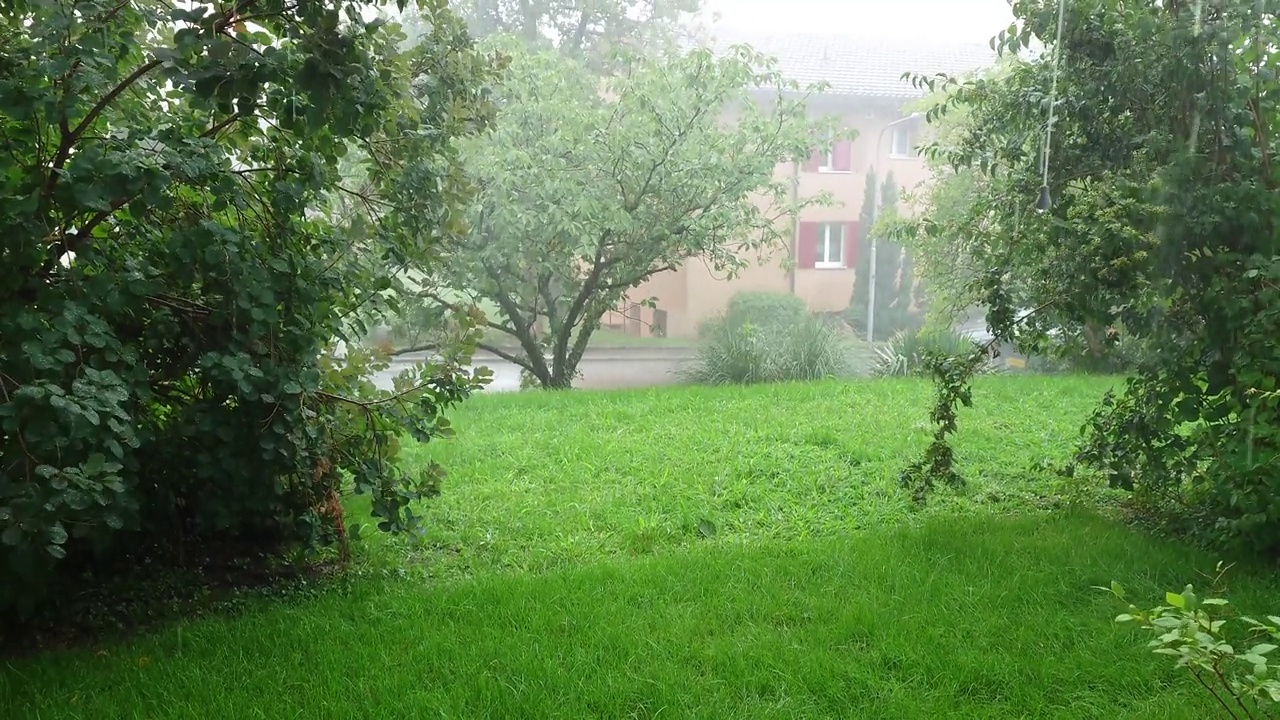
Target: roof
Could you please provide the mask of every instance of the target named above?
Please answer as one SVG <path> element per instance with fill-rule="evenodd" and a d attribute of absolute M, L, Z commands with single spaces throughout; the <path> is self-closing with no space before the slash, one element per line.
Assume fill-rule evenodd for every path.
<path fill-rule="evenodd" d="M 997 55 L 987 45 L 914 40 L 892 40 L 817 34 L 750 34 L 716 29 L 708 45 L 718 54 L 737 44 L 749 44 L 757 51 L 776 58 L 779 71 L 787 78 L 805 87 L 824 80 L 829 86 L 825 94 L 904 99 L 921 97 L 925 93 L 901 78 L 904 73 L 962 75 L 993 66 Z"/>

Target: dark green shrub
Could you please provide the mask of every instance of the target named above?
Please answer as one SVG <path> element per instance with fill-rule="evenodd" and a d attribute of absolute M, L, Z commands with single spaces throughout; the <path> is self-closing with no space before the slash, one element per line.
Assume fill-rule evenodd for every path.
<path fill-rule="evenodd" d="M 1028 358 L 1028 369 L 1045 373 L 1099 374 L 1120 374 L 1132 372 L 1153 357 L 1147 341 L 1113 329 L 1094 330 L 1082 329 L 1075 332 L 1058 334 L 1042 343 L 1035 354 Z"/>
<path fill-rule="evenodd" d="M 441 410 L 465 397 L 477 381 L 462 369 L 466 352 L 404 376 L 394 397 L 378 392 L 360 376 L 370 361 L 354 352 L 341 366 L 326 358 L 326 345 L 363 332 L 360 319 L 395 283 L 388 258 L 429 258 L 448 233 L 414 226 L 412 217 L 455 215 L 464 190 L 452 155 L 451 140 L 471 127 L 458 108 L 472 104 L 468 64 L 420 56 L 413 63 L 431 60 L 431 100 L 411 96 L 412 77 L 393 74 L 396 37 L 375 22 L 362 27 L 355 4 L 308 8 L 274 2 L 254 14 L 260 29 L 249 34 L 236 25 L 246 3 L 184 7 L 93 1 L 4 4 L 0 12 L 0 236 L 0 558 L 0 617 L 13 605 L 35 606 L 48 589 L 79 590 L 83 571 L 103 567 L 136 571 L 144 553 L 158 550 L 178 562 L 225 548 L 231 561 L 345 536 L 340 494 L 368 492 L 383 530 L 414 528 L 410 503 L 436 492 L 437 471 L 409 476 L 395 464 L 399 437 L 406 432 L 421 440 L 449 434 Z M 436 161 L 440 172 L 415 185 L 371 176 L 364 191 L 385 209 L 374 232 L 335 209 L 346 143 L 377 136 L 381 153 L 396 148 Z M 469 42 L 458 21 L 440 13 L 432 51 L 463 61 Z"/>
<path fill-rule="evenodd" d="M 763 327 L 788 327 L 799 326 L 808 319 L 809 315 L 805 301 L 798 296 L 781 293 L 754 292 L 739 292 L 731 297 L 726 311 L 720 320 L 732 327 L 741 327 L 747 324 Z"/>

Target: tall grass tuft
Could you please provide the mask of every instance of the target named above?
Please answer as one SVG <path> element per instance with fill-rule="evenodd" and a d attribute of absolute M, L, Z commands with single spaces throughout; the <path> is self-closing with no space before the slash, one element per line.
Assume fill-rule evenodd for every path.
<path fill-rule="evenodd" d="M 726 317 L 708 325 L 693 362 L 681 372 L 682 378 L 690 382 L 712 385 L 746 384 L 811 380 L 848 375 L 852 369 L 850 345 L 832 323 L 822 318 L 805 316 L 794 324 L 735 322 Z"/>
<path fill-rule="evenodd" d="M 886 345 L 877 348 L 873 374 L 882 377 L 924 376 L 928 374 L 926 362 L 929 355 L 938 354 L 955 356 L 967 354 L 973 351 L 977 344 L 971 339 L 951 329 L 919 328 L 896 333 Z M 976 369 L 980 375 L 998 372 L 1000 367 L 989 357 Z"/>

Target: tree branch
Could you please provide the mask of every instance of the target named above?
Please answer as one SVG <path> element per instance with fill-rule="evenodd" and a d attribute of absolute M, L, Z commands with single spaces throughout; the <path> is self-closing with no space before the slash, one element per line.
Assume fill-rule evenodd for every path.
<path fill-rule="evenodd" d="M 65 166 L 75 145 L 92 124 L 111 104 L 115 99 L 162 63 L 159 58 L 153 58 L 138 67 L 118 83 L 95 103 L 77 125 L 69 130 L 65 130 L 68 124 L 65 115 L 60 120 L 60 124 L 63 128 L 58 148 L 51 163 L 43 194 L 46 201 L 51 197 L 57 182 L 58 174 Z M 233 8 L 228 10 L 214 23 L 213 32 L 219 33 L 242 12 L 253 6 L 258 0 L 245 0 Z M 122 3 L 107 14 L 109 19 L 128 3 Z"/>
<path fill-rule="evenodd" d="M 340 402 L 362 408 L 366 411 L 387 404 L 401 401 L 407 396 L 427 388 L 433 384 L 441 382 L 442 378 L 432 378 L 432 379 L 418 384 L 388 397 L 375 400 L 360 400 L 317 390 L 314 394 L 317 398 L 332 402 Z"/>
<path fill-rule="evenodd" d="M 529 361 L 495 346 L 484 343 L 478 343 L 477 348 L 496 355 L 502 359 L 507 361 L 531 372 L 535 372 Z"/>
<path fill-rule="evenodd" d="M 216 136 L 219 132 L 240 119 L 242 115 L 238 110 L 220 122 L 215 124 L 201 134 L 201 138 L 208 138 Z"/>

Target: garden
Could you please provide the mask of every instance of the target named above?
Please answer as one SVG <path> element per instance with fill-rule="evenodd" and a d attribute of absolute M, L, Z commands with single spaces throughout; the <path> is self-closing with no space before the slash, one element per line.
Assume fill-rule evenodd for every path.
<path fill-rule="evenodd" d="M 1112 622 L 1122 605 L 1095 588 L 1119 579 L 1138 597 L 1156 599 L 1213 569 L 1216 557 L 1125 524 L 1080 499 L 1048 469 L 1069 459 L 1076 430 L 1114 378 L 1007 376 L 980 381 L 981 408 L 967 413 L 956 446 L 972 482 L 917 510 L 897 487 L 897 474 L 928 442 L 928 382 L 912 379 L 795 383 L 736 388 L 679 387 L 627 392 L 525 393 L 474 398 L 456 413 L 457 441 L 406 448 L 407 463 L 441 462 L 450 470 L 441 496 L 423 508 L 427 533 L 419 540 L 373 535 L 359 545 L 357 572 L 317 591 L 250 599 L 224 612 L 114 642 L 7 661 L 2 676 L 0 712 L 11 718 L 460 716 L 525 717 L 811 717 L 886 716 L 1203 718 L 1213 710 L 1190 676 L 1155 658 L 1138 630 Z M 1232 602 L 1265 613 L 1280 594 L 1276 577 L 1241 566 L 1229 574 Z M 350 521 L 361 522 L 368 512 L 356 505 Z"/>
<path fill-rule="evenodd" d="M 847 717 L 1276 718 L 1280 712 L 1280 344 L 1280 180 L 1273 168 L 1280 108 L 1276 0 L 1014 0 L 1012 24 L 991 39 L 991 66 L 976 75 L 906 75 L 914 100 L 893 109 L 925 120 L 927 182 L 908 189 L 868 171 L 859 233 L 826 248 L 879 247 L 850 266 L 847 310 L 817 314 L 795 294 L 739 293 L 702 328 L 676 386 L 620 391 L 575 389 L 588 349 L 621 348 L 618 308 L 657 308 L 639 288 L 692 262 L 732 281 L 759 260 L 789 272 L 801 216 L 834 204 L 828 193 L 803 194 L 784 172 L 857 140 L 851 120 L 809 108 L 826 83 L 802 86 L 752 46 L 692 47 L 682 41 L 698 0 L 492 3 L 236 0 L 191 3 L 25 0 L 0 6 L 0 580 L 0 718 L 268 717 Z M 519 368 L 521 392 L 496 394 L 480 356 Z"/>

